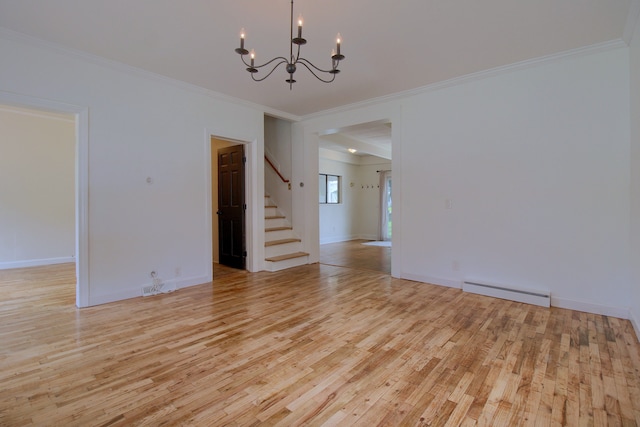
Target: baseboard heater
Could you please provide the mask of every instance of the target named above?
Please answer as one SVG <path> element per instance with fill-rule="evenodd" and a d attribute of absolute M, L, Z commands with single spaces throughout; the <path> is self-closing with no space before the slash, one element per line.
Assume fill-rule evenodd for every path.
<path fill-rule="evenodd" d="M 519 288 L 515 288 L 508 286 L 471 280 L 465 280 L 462 287 L 463 291 L 493 297 L 531 304 L 546 307 L 550 307 L 550 293 L 547 291 Z"/>

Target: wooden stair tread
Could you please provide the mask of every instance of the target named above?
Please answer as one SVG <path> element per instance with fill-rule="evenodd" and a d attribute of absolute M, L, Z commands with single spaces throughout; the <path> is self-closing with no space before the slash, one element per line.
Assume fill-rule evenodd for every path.
<path fill-rule="evenodd" d="M 285 216 L 281 215 L 276 215 L 274 216 L 265 216 L 265 219 L 281 219 L 286 218 Z"/>
<path fill-rule="evenodd" d="M 265 247 L 277 245 L 290 243 L 297 242 L 301 242 L 301 239 L 297 238 L 286 238 L 288 239 L 283 239 L 270 241 L 266 241 L 265 243 Z"/>
<path fill-rule="evenodd" d="M 277 208 L 277 205 L 265 205 L 265 208 Z"/>
<path fill-rule="evenodd" d="M 266 228 L 265 231 L 266 232 L 280 231 L 287 230 L 292 230 L 292 227 L 291 227 L 281 226 L 283 227 L 278 227 Z"/>
<path fill-rule="evenodd" d="M 266 261 L 274 262 L 286 260 L 296 258 L 307 256 L 310 254 L 303 252 L 296 252 L 294 253 L 281 255 L 268 258 L 266 258 Z"/>

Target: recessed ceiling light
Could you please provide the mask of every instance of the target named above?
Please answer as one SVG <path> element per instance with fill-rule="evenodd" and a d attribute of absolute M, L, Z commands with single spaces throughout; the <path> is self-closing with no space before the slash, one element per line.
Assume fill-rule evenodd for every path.
<path fill-rule="evenodd" d="M 352 154 L 356 153 L 357 151 L 356 149 L 350 148 L 347 150 Z"/>

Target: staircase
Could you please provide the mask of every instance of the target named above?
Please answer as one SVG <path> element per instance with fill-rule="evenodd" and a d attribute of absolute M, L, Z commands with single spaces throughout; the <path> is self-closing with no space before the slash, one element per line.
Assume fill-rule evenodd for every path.
<path fill-rule="evenodd" d="M 273 272 L 309 263 L 308 262 L 308 253 L 302 251 L 303 248 L 301 240 L 295 235 L 291 226 L 284 215 L 279 212 L 276 205 L 272 202 L 269 196 L 265 196 L 265 270 Z"/>

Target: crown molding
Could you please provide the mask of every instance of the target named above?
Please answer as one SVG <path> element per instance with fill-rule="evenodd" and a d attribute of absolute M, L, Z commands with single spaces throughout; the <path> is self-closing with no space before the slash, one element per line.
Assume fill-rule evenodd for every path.
<path fill-rule="evenodd" d="M 58 52 L 64 55 L 81 59 L 94 64 L 158 82 L 171 85 L 193 93 L 201 94 L 216 100 L 258 110 L 270 116 L 295 122 L 304 121 L 388 102 L 398 101 L 413 96 L 463 84 L 514 71 L 530 68 L 568 58 L 586 55 L 628 46 L 632 36 L 640 14 L 640 0 L 631 0 L 629 12 L 623 38 L 574 49 L 558 53 L 522 61 L 477 72 L 408 90 L 349 104 L 303 116 L 299 116 L 259 104 L 237 98 L 195 85 L 85 52 L 8 29 L 0 26 L 0 38 L 6 39 Z"/>
<path fill-rule="evenodd" d="M 378 97 L 306 115 L 301 118 L 304 121 L 339 113 L 343 113 L 354 109 L 368 107 L 379 104 L 389 102 L 400 101 L 406 98 L 450 87 L 481 80 L 503 74 L 535 67 L 545 64 L 567 59 L 625 47 L 629 46 L 621 39 L 617 39 L 605 42 L 548 55 L 493 68 L 434 83 L 417 88 Z M 640 0 L 633 0 L 639 2 Z"/>
<path fill-rule="evenodd" d="M 65 46 L 2 27 L 0 27 L 0 37 L 9 40 L 29 45 L 36 47 L 55 51 L 60 54 L 86 61 L 102 67 L 109 68 L 121 72 L 161 83 L 170 85 L 190 92 L 200 94 L 216 100 L 258 110 L 268 115 L 293 121 L 299 121 L 301 117 L 292 114 L 259 104 L 237 98 L 208 89 L 189 83 L 132 66 L 83 51 Z"/>
<path fill-rule="evenodd" d="M 630 0 L 629 8 L 622 38 L 627 45 L 630 45 L 634 32 L 638 26 L 638 22 L 640 18 L 640 0 Z"/>

